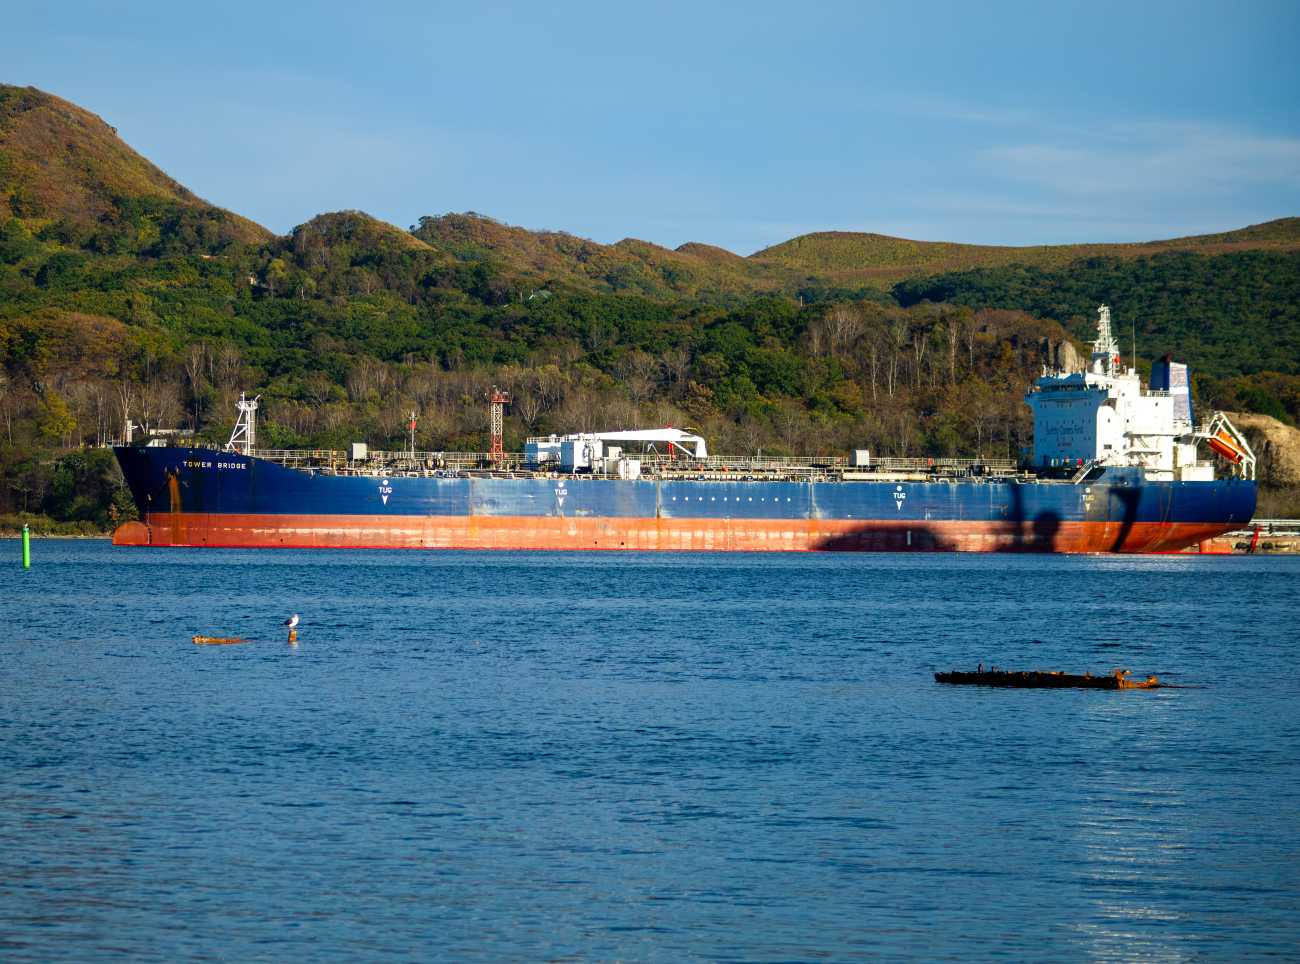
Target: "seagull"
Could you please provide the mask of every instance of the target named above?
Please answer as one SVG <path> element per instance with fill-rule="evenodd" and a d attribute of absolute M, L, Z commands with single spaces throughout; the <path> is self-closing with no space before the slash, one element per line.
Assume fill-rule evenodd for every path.
<path fill-rule="evenodd" d="M 282 624 L 294 630 L 298 624 L 300 618 L 298 614 L 295 614 Z"/>

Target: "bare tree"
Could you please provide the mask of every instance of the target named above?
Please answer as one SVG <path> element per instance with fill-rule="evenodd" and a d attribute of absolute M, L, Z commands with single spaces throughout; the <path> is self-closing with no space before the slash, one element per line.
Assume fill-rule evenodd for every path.
<path fill-rule="evenodd" d="M 515 392 L 512 396 L 511 407 L 515 414 L 519 417 L 526 427 L 530 429 L 535 425 L 543 410 L 543 403 L 540 397 L 527 390 Z"/>
<path fill-rule="evenodd" d="M 115 388 L 115 395 L 123 427 L 123 439 L 127 438 L 126 424 L 131 418 L 136 398 L 136 386 L 125 378 L 118 382 Z"/>
<path fill-rule="evenodd" d="M 806 411 L 795 403 L 787 401 L 777 405 L 773 414 L 773 421 L 780 440 L 789 454 L 801 454 L 803 445 L 811 427 Z"/>
<path fill-rule="evenodd" d="M 243 364 L 242 355 L 237 347 L 231 342 L 226 342 L 216 354 L 214 365 L 218 381 L 225 392 L 232 392 L 238 387 L 239 379 Z"/>
<path fill-rule="evenodd" d="M 923 369 L 923 361 L 928 344 L 929 331 L 922 317 L 913 318 L 913 323 L 911 327 L 911 335 L 915 364 L 915 386 L 920 389 Z"/>
<path fill-rule="evenodd" d="M 617 342 L 619 333 L 617 328 L 612 328 L 607 331 L 599 320 L 593 319 L 588 327 L 586 335 L 586 344 L 589 352 L 596 352 L 612 346 Z"/>
<path fill-rule="evenodd" d="M 597 396 L 585 389 L 580 389 L 569 394 L 560 408 L 555 414 L 562 427 L 569 431 L 584 432 L 594 431 L 601 427 L 600 422 L 603 416 L 603 409 Z"/>
<path fill-rule="evenodd" d="M 332 381 L 323 373 L 318 372 L 304 384 L 304 393 L 308 401 L 318 409 L 324 407 L 329 401 L 333 387 Z"/>
<path fill-rule="evenodd" d="M 826 335 L 827 347 L 830 354 L 838 356 L 841 352 L 851 347 L 863 334 L 864 324 L 861 314 L 852 308 L 837 306 L 826 315 L 823 321 Z"/>
<path fill-rule="evenodd" d="M 909 333 L 908 329 L 907 316 L 899 312 L 891 312 L 888 316 L 888 327 L 886 331 L 890 353 L 887 374 L 888 395 L 892 398 L 898 385 L 898 374 L 903 350 L 907 344 Z"/>
<path fill-rule="evenodd" d="M 433 449 L 441 449 L 449 438 L 455 434 L 460 420 L 446 407 L 440 405 L 429 407 L 423 410 L 419 424 L 421 437 L 427 440 L 427 444 Z"/>
<path fill-rule="evenodd" d="M 750 414 L 746 413 L 741 418 L 736 427 L 734 435 L 747 454 L 753 454 L 761 447 L 767 436 L 766 427 L 761 421 Z"/>
<path fill-rule="evenodd" d="M 814 357 L 822 357 L 826 350 L 829 340 L 826 336 L 825 323 L 819 319 L 812 322 L 808 328 L 805 339 L 805 343 L 808 354 Z"/>
<path fill-rule="evenodd" d="M 200 414 L 199 410 L 204 371 L 207 363 L 208 347 L 206 343 L 200 342 L 190 346 L 183 366 L 190 386 L 194 407 L 194 418 L 193 427 L 197 432 L 200 422 Z"/>
<path fill-rule="evenodd" d="M 902 458 L 908 457 L 915 439 L 915 421 L 912 411 L 904 405 L 900 405 L 894 411 L 890 419 L 890 434 L 895 457 Z"/>
<path fill-rule="evenodd" d="M 956 381 L 955 372 L 955 363 L 960 335 L 958 318 L 949 316 L 945 328 L 945 345 L 948 351 L 949 383 L 954 385 Z"/>
<path fill-rule="evenodd" d="M 4 418 L 9 442 L 12 447 L 12 425 L 15 414 L 10 382 L 7 377 L 0 375 L 0 417 Z"/>
<path fill-rule="evenodd" d="M 372 391 L 382 395 L 389 372 L 385 364 L 363 357 L 356 361 L 346 379 L 346 388 L 353 402 L 363 401 Z"/>
<path fill-rule="evenodd" d="M 658 377 L 660 366 L 659 361 L 646 351 L 637 350 L 629 353 L 623 360 L 625 365 L 632 376 L 653 382 Z"/>
<path fill-rule="evenodd" d="M 672 384 L 674 393 L 680 395 L 685 388 L 686 377 L 690 370 L 691 355 L 683 346 L 675 349 L 666 350 L 661 357 L 660 362 L 667 378 Z"/>
<path fill-rule="evenodd" d="M 179 391 L 173 382 L 155 380 L 140 391 L 139 400 L 142 421 L 146 430 L 165 427 L 168 423 L 174 421 L 176 411 L 179 405 Z"/>
<path fill-rule="evenodd" d="M 973 393 L 966 407 L 965 415 L 967 420 L 976 434 L 977 454 L 980 459 L 984 457 L 984 440 L 999 413 L 999 407 L 996 400 L 984 391 L 977 389 Z"/>
<path fill-rule="evenodd" d="M 635 403 L 642 404 L 653 397 L 656 386 L 651 380 L 632 374 L 627 380 L 627 384 L 629 395 Z"/>

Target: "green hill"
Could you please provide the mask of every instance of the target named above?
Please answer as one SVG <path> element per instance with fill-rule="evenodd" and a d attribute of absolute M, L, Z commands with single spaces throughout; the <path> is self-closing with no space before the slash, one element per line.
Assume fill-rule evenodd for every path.
<path fill-rule="evenodd" d="M 752 298 L 777 295 L 807 302 L 869 298 L 891 300 L 898 283 L 959 271 L 1020 266 L 1068 270 L 1098 256 L 1126 260 L 1183 252 L 1216 255 L 1260 249 L 1289 253 L 1300 252 L 1300 218 L 1288 218 L 1235 231 L 1162 241 L 1014 247 L 919 241 L 868 233 L 822 232 L 801 236 L 744 257 L 707 244 L 689 243 L 672 250 L 633 238 L 606 246 L 562 232 L 531 231 L 473 213 L 423 217 L 412 230 L 417 237 L 463 261 L 495 262 L 532 285 L 553 285 L 599 293 L 631 293 L 660 300 L 689 299 L 732 308 Z"/>
<path fill-rule="evenodd" d="M 247 219 L 204 202 L 126 145 L 101 118 L 65 100 L 32 88 L 0 85 L 0 224 L 17 218 L 28 233 L 48 243 L 112 254 L 166 253 L 183 250 L 216 253 L 233 244 L 261 244 L 271 240 L 272 233 Z"/>

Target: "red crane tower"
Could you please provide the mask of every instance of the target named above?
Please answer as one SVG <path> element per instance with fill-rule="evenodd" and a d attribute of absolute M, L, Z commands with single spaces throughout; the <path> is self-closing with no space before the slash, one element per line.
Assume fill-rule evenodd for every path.
<path fill-rule="evenodd" d="M 489 461 L 495 464 L 504 460 L 503 443 L 503 410 L 505 405 L 510 403 L 511 397 L 509 393 L 498 390 L 494 385 L 492 390 L 486 396 L 490 404 L 491 417 Z"/>

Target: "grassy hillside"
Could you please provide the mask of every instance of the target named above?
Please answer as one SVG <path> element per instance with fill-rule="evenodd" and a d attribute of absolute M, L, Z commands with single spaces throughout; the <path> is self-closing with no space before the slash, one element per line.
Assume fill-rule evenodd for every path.
<path fill-rule="evenodd" d="M 700 245 L 686 245 L 676 251 L 632 238 L 608 246 L 559 231 L 534 231 L 507 225 L 473 212 L 422 217 L 412 232 L 418 238 L 462 261 L 495 263 L 519 278 L 523 288 L 546 287 L 609 294 L 635 294 L 661 301 L 698 300 L 719 305 L 735 305 L 779 290 L 780 284 L 764 267 L 719 249 Z"/>
<path fill-rule="evenodd" d="M 845 281 L 854 276 L 918 276 L 964 268 L 990 268 L 1013 264 L 1044 267 L 1062 266 L 1101 256 L 1132 258 L 1184 250 L 1216 253 L 1257 248 L 1300 250 L 1300 218 L 1287 218 L 1230 232 L 1169 240 L 1122 244 L 1112 243 L 1017 247 L 980 246 L 939 242 L 923 242 L 873 234 L 846 232 L 824 232 L 802 236 L 758 252 L 750 259 L 771 265 L 789 265 L 829 273 Z"/>
<path fill-rule="evenodd" d="M 17 217 L 27 232 L 45 242 L 106 253 L 164 253 L 179 250 L 219 251 L 233 244 L 264 244 L 272 238 L 270 232 L 251 221 L 204 202 L 126 145 L 102 119 L 71 103 L 35 89 L 0 85 L 0 225 Z"/>
<path fill-rule="evenodd" d="M 460 260 L 490 262 L 519 277 L 525 286 L 567 288 L 599 293 L 637 294 L 666 302 L 682 298 L 732 308 L 756 297 L 781 296 L 804 302 L 870 299 L 892 304 L 900 294 L 895 287 L 905 283 L 904 298 L 928 286 L 921 280 L 966 271 L 1026 268 L 1077 274 L 1098 257 L 1120 262 L 1190 253 L 1211 258 L 1259 249 L 1294 259 L 1300 255 L 1300 218 L 1288 218 L 1226 233 L 1143 243 L 1002 247 L 919 241 L 866 233 L 824 232 L 802 236 L 744 257 L 705 244 L 687 243 L 674 251 L 633 238 L 606 246 L 562 232 L 533 232 L 474 213 L 421 218 L 414 235 Z M 1198 270 L 1230 279 L 1237 262 L 1213 260 Z M 987 307 L 1016 308 L 1011 302 L 987 301 Z"/>

